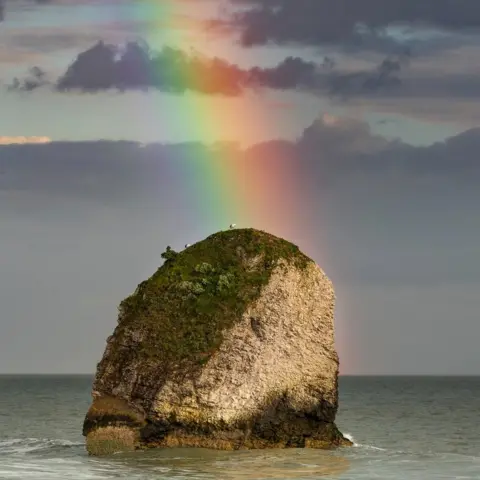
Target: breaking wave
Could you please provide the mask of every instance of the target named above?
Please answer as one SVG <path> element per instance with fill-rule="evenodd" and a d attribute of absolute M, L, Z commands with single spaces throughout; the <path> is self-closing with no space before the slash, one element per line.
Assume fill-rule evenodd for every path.
<path fill-rule="evenodd" d="M 36 453 L 34 452 L 42 453 L 48 451 L 53 451 L 69 449 L 82 446 L 84 444 L 68 441 L 69 440 L 51 439 L 25 438 L 23 439 L 9 439 L 0 441 L 0 455 L 7 454 L 17 454 Z"/>
<path fill-rule="evenodd" d="M 370 445 L 361 444 L 356 442 L 356 441 L 352 434 L 348 433 L 344 433 L 343 436 L 352 442 L 354 447 L 360 447 L 373 450 L 382 451 L 386 451 L 386 449 Z"/>

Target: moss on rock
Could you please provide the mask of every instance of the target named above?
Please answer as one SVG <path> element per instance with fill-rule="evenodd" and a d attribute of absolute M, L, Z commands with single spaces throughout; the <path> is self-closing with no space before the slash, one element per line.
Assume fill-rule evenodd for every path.
<path fill-rule="evenodd" d="M 177 254 L 170 247 L 162 256 L 166 261 L 152 277 L 139 285 L 134 294 L 125 299 L 119 307 L 119 327 L 116 334 L 119 339 L 124 331 L 139 327 L 144 330 L 147 341 L 140 343 L 138 353 L 144 357 L 154 357 L 156 361 L 161 360 L 165 368 L 187 362 L 193 367 L 205 363 L 222 341 L 222 332 L 241 316 L 246 307 L 259 296 L 262 287 L 268 282 L 271 272 L 281 258 L 300 267 L 306 266 L 311 260 L 299 251 L 296 245 L 267 233 L 252 229 L 240 229 L 216 233 Z"/>

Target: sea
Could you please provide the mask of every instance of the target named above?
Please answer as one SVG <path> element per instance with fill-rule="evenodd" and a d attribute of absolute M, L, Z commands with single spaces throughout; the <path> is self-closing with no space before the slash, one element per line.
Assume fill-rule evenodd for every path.
<path fill-rule="evenodd" d="M 108 458 L 87 457 L 81 432 L 84 416 L 90 403 L 91 376 L 0 376 L 0 479 L 50 480 L 85 479 L 169 479 L 218 479 L 223 480 L 264 479 L 413 480 L 470 479 L 480 480 L 480 377 L 340 377 L 340 407 L 337 419 L 338 426 L 354 443 L 353 447 L 327 451 L 302 449 L 225 452 L 194 449 L 157 450 L 114 455 Z"/>

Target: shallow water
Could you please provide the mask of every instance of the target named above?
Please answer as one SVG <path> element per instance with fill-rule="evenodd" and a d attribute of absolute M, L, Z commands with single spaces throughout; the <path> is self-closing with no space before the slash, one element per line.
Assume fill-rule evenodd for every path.
<path fill-rule="evenodd" d="M 86 455 L 81 430 L 84 415 L 89 405 L 92 376 L 23 377 L 5 377 L 0 377 L 0 479 L 199 479 L 324 479 L 331 478 L 348 480 L 375 479 L 436 479 L 480 479 L 480 378 L 458 378 L 342 377 L 340 381 L 340 409 L 337 423 L 342 431 L 349 434 L 355 442 L 355 447 L 326 452 L 313 450 L 293 450 L 222 452 L 188 449 L 153 451 L 116 455 L 108 459 L 91 458 Z"/>

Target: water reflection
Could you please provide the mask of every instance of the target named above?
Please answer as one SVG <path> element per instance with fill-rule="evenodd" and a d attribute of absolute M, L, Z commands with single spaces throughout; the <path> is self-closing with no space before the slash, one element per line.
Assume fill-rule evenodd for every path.
<path fill-rule="evenodd" d="M 96 459 L 91 462 L 101 462 L 104 471 L 110 468 L 118 473 L 127 474 L 126 469 L 133 476 L 140 478 L 144 475 L 149 478 L 154 473 L 161 478 L 170 479 L 211 479 L 234 480 L 254 479 L 258 480 L 269 479 L 283 479 L 332 478 L 349 470 L 351 463 L 341 454 L 341 450 L 329 451 L 302 449 L 227 452 L 198 449 L 173 449 L 171 450 L 156 450 L 126 455 L 117 455 L 107 460 Z"/>

